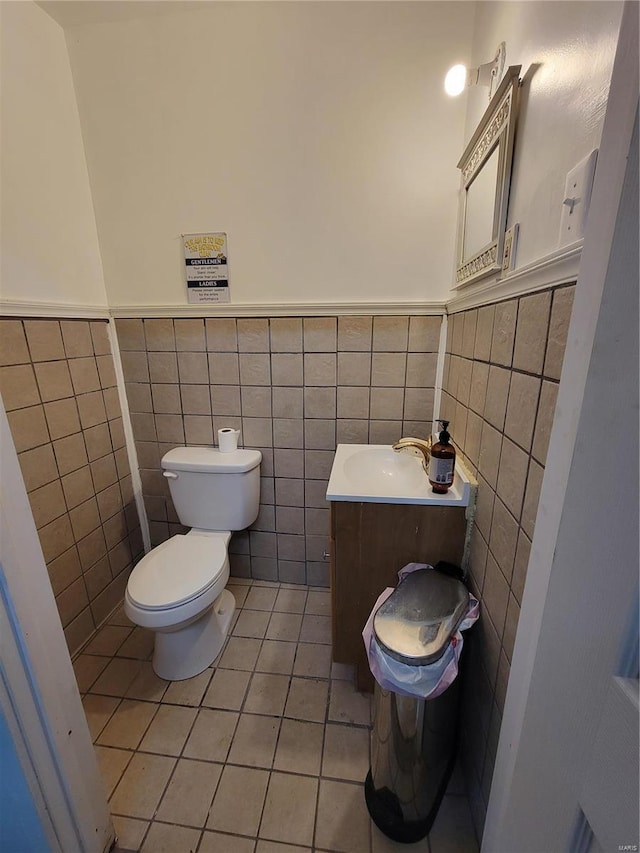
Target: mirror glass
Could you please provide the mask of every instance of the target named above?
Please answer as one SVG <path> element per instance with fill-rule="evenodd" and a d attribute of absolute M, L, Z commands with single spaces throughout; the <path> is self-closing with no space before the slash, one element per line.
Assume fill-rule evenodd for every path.
<path fill-rule="evenodd" d="M 463 261 L 466 261 L 486 247 L 493 239 L 493 232 L 499 157 L 499 145 L 496 145 L 466 190 L 466 204 L 464 230 L 463 255 Z"/>

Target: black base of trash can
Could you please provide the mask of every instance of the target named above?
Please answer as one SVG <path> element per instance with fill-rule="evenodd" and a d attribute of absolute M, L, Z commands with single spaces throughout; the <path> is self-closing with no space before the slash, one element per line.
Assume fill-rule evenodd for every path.
<path fill-rule="evenodd" d="M 371 769 L 366 778 L 364 787 L 366 804 L 371 817 L 378 828 L 388 837 L 395 841 L 402 843 L 414 843 L 426 837 L 431 830 L 447 788 L 455 765 L 455 753 L 446 773 L 428 814 L 423 820 L 408 821 L 403 818 L 402 810 L 395 794 L 387 788 L 375 791 Z"/>

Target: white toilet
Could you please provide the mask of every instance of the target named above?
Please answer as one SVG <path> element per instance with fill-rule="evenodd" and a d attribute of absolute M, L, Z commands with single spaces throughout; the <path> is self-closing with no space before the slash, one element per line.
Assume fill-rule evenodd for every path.
<path fill-rule="evenodd" d="M 185 535 L 177 535 L 153 549 L 135 566 L 129 578 L 125 595 L 125 613 L 134 624 L 156 631 L 153 667 L 159 677 L 169 680 L 183 680 L 197 675 L 209 666 L 221 651 L 235 608 L 235 600 L 231 592 L 225 589 L 229 576 L 228 544 L 232 531 L 245 529 L 257 518 L 259 506 L 261 452 L 243 449 L 225 453 L 210 447 L 180 447 L 169 451 L 162 459 L 163 474 L 167 478 L 176 511 L 182 523 L 193 528 Z"/>

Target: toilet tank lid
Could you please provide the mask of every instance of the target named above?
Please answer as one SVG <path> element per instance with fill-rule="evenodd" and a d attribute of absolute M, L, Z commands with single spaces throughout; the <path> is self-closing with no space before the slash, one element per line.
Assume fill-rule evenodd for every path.
<path fill-rule="evenodd" d="M 259 450 L 239 449 L 231 452 L 223 453 L 216 448 L 208 446 L 202 447 L 191 446 L 174 448 L 163 456 L 161 463 L 163 469 L 175 471 L 194 471 L 224 473 L 241 473 L 249 471 L 257 467 L 263 458 Z"/>

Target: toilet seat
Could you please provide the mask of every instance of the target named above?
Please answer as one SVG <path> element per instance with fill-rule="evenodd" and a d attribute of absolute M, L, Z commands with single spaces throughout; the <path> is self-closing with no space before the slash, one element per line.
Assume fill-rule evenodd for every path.
<path fill-rule="evenodd" d="M 177 534 L 151 551 L 135 566 L 128 580 L 127 593 L 130 602 L 137 608 L 147 611 L 163 611 L 182 606 L 201 596 L 214 585 L 227 565 L 226 537 L 209 535 Z"/>

